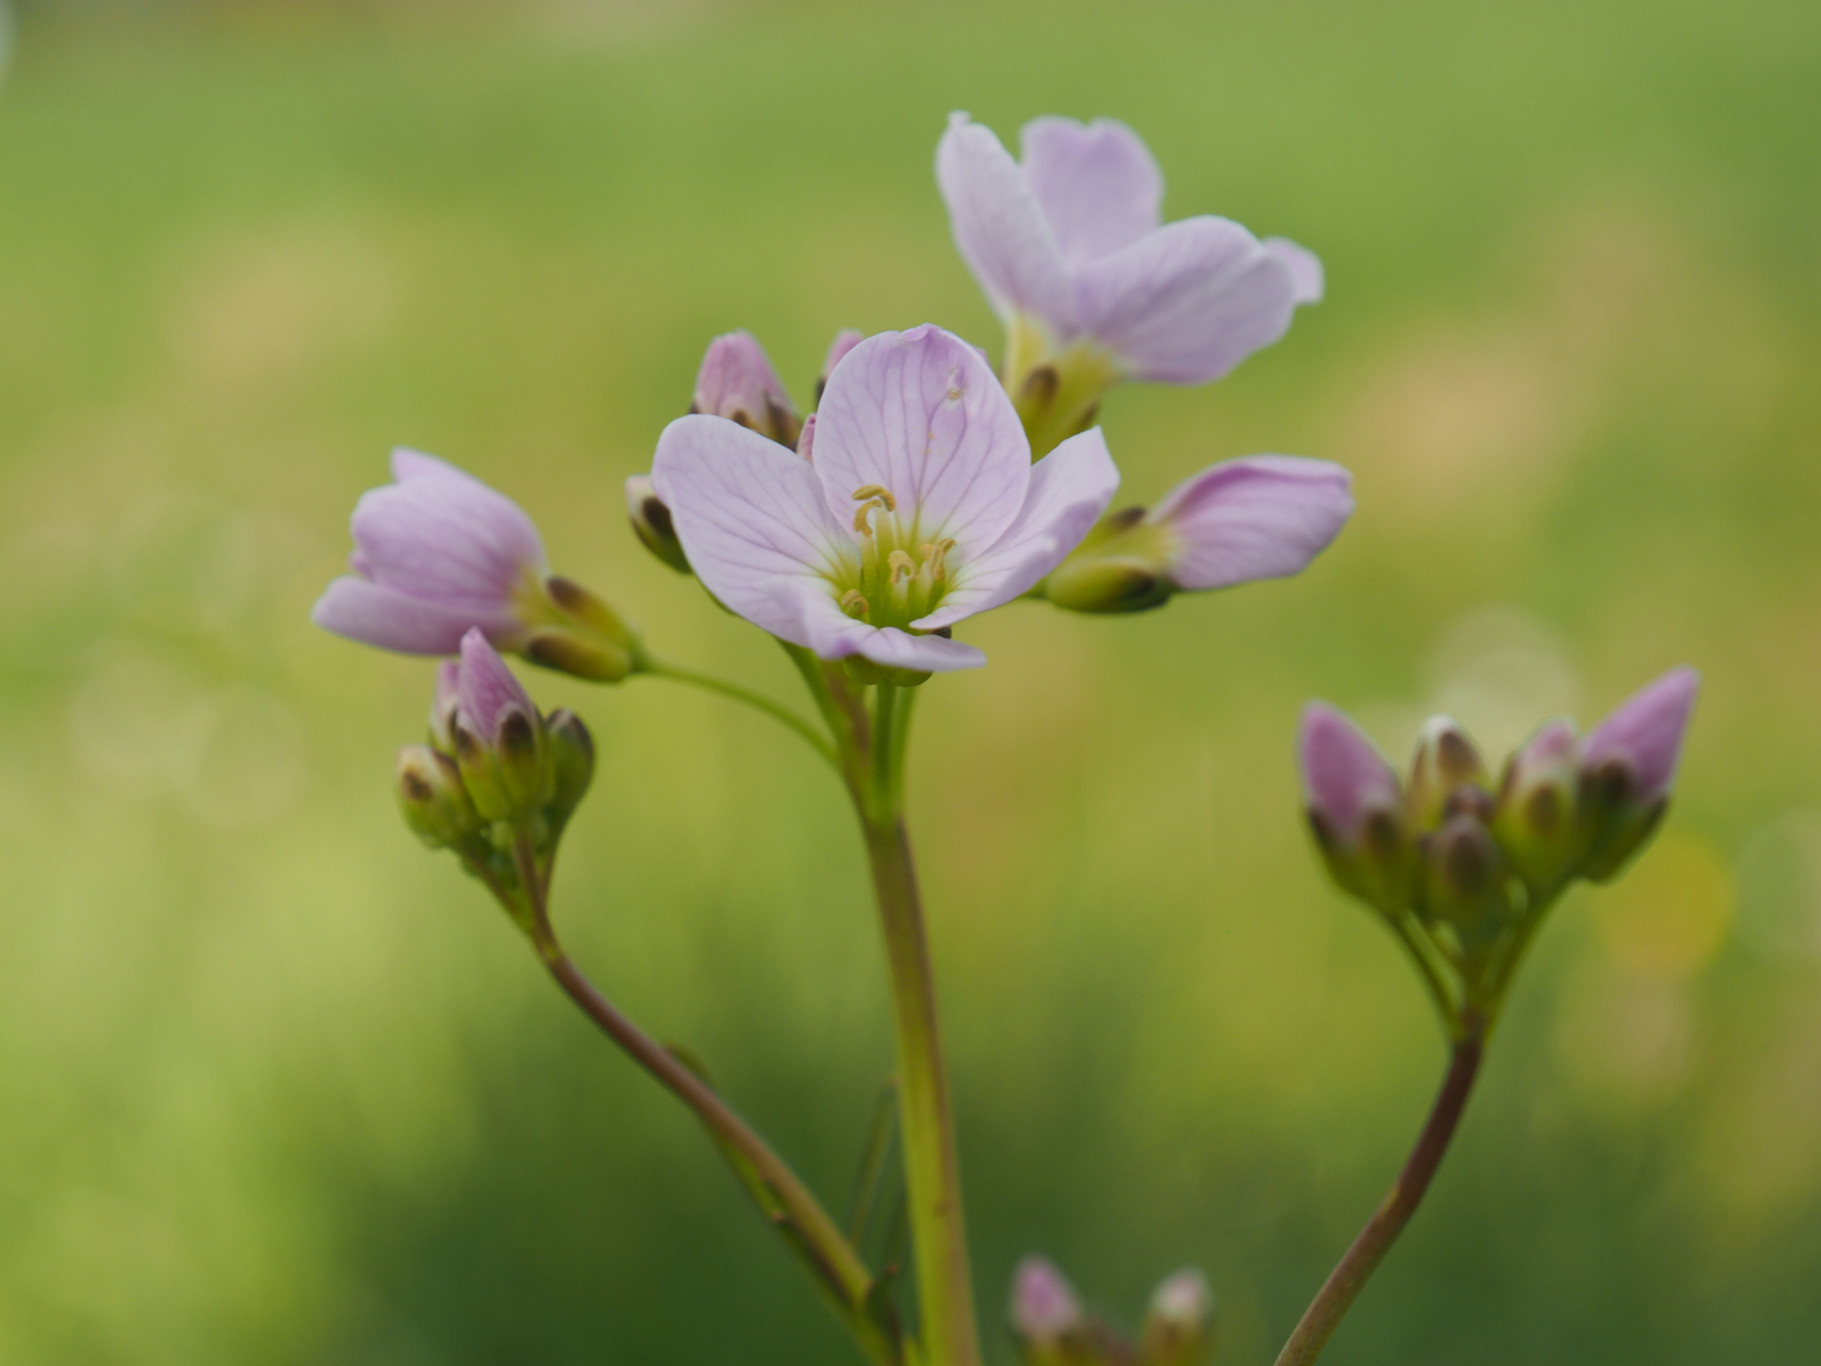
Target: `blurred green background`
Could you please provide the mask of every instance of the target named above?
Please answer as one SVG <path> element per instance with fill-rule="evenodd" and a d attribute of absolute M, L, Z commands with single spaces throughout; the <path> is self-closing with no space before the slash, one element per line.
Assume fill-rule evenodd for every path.
<path fill-rule="evenodd" d="M 623 525 L 619 483 L 646 464 L 713 333 L 752 327 L 803 400 L 832 332 L 939 321 L 998 349 L 998 329 L 952 249 L 930 162 L 947 111 L 963 107 L 1010 139 L 1035 114 L 1119 115 L 1147 137 L 1168 173 L 1170 216 L 1217 211 L 1320 252 L 1330 293 L 1278 344 L 1212 388 L 1120 390 L 1103 416 L 1135 502 L 1215 459 L 1267 449 L 1337 458 L 1357 473 L 1359 516 L 1309 574 L 1109 622 L 1018 606 L 969 626 L 992 665 L 924 689 L 911 780 L 953 1055 L 981 1293 L 995 1337 L 1010 1266 L 1038 1248 L 1128 1322 L 1164 1272 L 1198 1262 L 1221 1298 L 1223 1363 L 1264 1363 L 1402 1160 L 1443 1061 L 1428 1005 L 1385 934 L 1317 876 L 1298 817 L 1289 738 L 1305 697 L 1333 699 L 1401 752 L 1427 709 L 1449 708 L 1498 752 L 1552 712 L 1592 719 L 1666 666 L 1693 662 L 1708 679 L 1670 824 L 1627 882 L 1563 905 L 1519 991 L 1460 1139 L 1420 1218 L 1329 1351 L 1335 1364 L 1812 1361 L 1821 1320 L 1821 540 L 1821 9 L 1810 3 L 1279 4 L 571 4 L 26 6 L 0 90 L 0 795 L 0 1360 L 9 1363 L 846 1363 L 849 1349 L 680 1109 L 588 1030 L 478 888 L 404 832 L 388 790 L 392 747 L 419 737 L 431 670 L 314 632 L 305 613 L 346 552 L 346 512 L 402 441 L 454 458 L 514 495 L 539 519 L 557 566 L 614 596 L 666 654 L 795 693 L 778 652 L 642 553 Z M 890 1054 L 880 959 L 850 819 L 825 771 L 763 718 L 649 680 L 606 691 L 538 675 L 540 701 L 579 707 L 600 739 L 603 769 L 566 852 L 556 909 L 578 959 L 653 1032 L 687 1042 L 837 1206 Z"/>

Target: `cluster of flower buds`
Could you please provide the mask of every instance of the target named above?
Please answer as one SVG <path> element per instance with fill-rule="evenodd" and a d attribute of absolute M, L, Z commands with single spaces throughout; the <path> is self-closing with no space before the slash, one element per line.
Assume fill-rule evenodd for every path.
<path fill-rule="evenodd" d="M 408 654 L 452 655 L 469 629 L 478 628 L 496 649 L 518 653 L 531 662 L 595 681 L 617 682 L 644 665 L 643 646 L 637 634 L 608 604 L 573 580 L 550 573 L 538 528 L 516 503 L 471 475 L 435 457 L 401 447 L 392 454 L 393 483 L 363 494 L 352 516 L 352 573 L 334 580 L 314 607 L 311 619 L 327 630 L 372 645 Z"/>
<path fill-rule="evenodd" d="M 1022 1360 L 1029 1366 L 1193 1366 L 1204 1359 L 1211 1345 L 1212 1298 L 1204 1275 L 1188 1267 L 1171 1275 L 1156 1287 L 1136 1341 L 1131 1340 L 1103 1318 L 1089 1312 L 1059 1269 L 1042 1257 L 1028 1257 L 1015 1271 L 1010 1318 Z"/>
<path fill-rule="evenodd" d="M 1354 510 L 1350 474 L 1341 466 L 1324 460 L 1264 454 L 1221 462 L 1175 487 L 1153 508 L 1129 507 L 1105 517 L 1036 591 L 1056 606 L 1084 613 L 1128 613 L 1159 607 L 1177 592 L 1209 590 L 1300 573 L 1338 534 Z"/>
<path fill-rule="evenodd" d="M 1545 723 L 1508 761 L 1495 782 L 1470 738 L 1448 717 L 1435 717 L 1425 727 L 1405 781 L 1345 716 L 1319 702 L 1308 705 L 1301 724 L 1299 757 L 1311 825 L 1328 869 L 1340 885 L 1397 924 L 1413 923 L 1459 977 L 1462 1007 L 1482 1009 L 1497 1002 L 1520 948 L 1548 906 L 1577 878 L 1600 882 L 1614 877 L 1648 840 L 1666 810 L 1699 681 L 1693 669 L 1673 670 L 1632 696 L 1583 739 L 1565 719 Z"/>
<path fill-rule="evenodd" d="M 451 848 L 471 873 L 480 878 L 527 929 L 563 830 L 588 789 L 594 769 L 594 743 L 580 719 L 562 708 L 544 717 L 479 629 L 470 629 L 460 641 L 460 657 L 439 667 L 429 726 L 430 742 L 399 749 L 395 790 L 406 822 L 431 848 Z"/>

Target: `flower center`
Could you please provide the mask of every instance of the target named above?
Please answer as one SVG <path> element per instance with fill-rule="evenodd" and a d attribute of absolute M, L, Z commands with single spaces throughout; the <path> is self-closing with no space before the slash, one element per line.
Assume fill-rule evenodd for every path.
<path fill-rule="evenodd" d="M 914 518 L 908 527 L 898 515 L 896 498 L 881 485 L 865 485 L 852 493 L 856 506 L 853 526 L 860 539 L 858 558 L 836 582 L 839 606 L 850 616 L 876 627 L 909 628 L 909 623 L 933 611 L 951 583 L 948 556 L 957 543 L 951 538 L 922 541 Z"/>

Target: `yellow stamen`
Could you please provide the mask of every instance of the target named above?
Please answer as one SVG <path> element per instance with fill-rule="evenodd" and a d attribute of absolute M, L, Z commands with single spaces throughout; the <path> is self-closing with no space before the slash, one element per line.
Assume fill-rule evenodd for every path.
<path fill-rule="evenodd" d="M 895 584 L 915 573 L 916 563 L 909 554 L 902 550 L 892 550 L 888 556 L 887 562 L 890 573 L 890 581 Z"/>
<path fill-rule="evenodd" d="M 895 511 L 896 507 L 895 498 L 885 487 L 874 484 L 869 484 L 854 491 L 852 496 L 855 501 L 877 501 L 888 511 Z"/>
<path fill-rule="evenodd" d="M 869 609 L 868 600 L 856 589 L 848 589 L 839 600 L 839 605 L 846 614 L 857 619 L 864 619 Z"/>

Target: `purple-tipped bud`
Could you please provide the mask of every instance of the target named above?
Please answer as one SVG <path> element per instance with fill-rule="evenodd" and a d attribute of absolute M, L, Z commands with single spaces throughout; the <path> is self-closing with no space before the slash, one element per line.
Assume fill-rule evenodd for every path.
<path fill-rule="evenodd" d="M 655 558 L 680 573 L 689 574 L 691 570 L 687 556 L 676 533 L 670 510 L 655 493 L 649 475 L 635 475 L 626 480 L 625 491 L 629 520 L 638 539 Z"/>
<path fill-rule="evenodd" d="M 501 725 L 511 711 L 535 713 L 535 707 L 527 693 L 500 656 L 480 631 L 471 629 L 461 638 L 457 693 L 460 717 L 472 731 L 489 743 L 496 743 Z"/>
<path fill-rule="evenodd" d="M 819 406 L 829 378 L 838 364 L 864 337 L 864 333 L 851 329 L 844 329 L 836 335 L 826 355 L 815 389 L 816 402 Z"/>
<path fill-rule="evenodd" d="M 1666 809 L 1699 684 L 1698 673 L 1686 667 L 1673 670 L 1633 695 L 1591 732 L 1581 746 L 1577 799 L 1590 847 L 1581 875 L 1595 882 L 1611 879 L 1650 840 Z"/>
<path fill-rule="evenodd" d="M 417 452 L 400 449 L 391 457 L 395 482 L 362 495 L 353 515 L 352 574 L 334 580 L 312 610 L 312 620 L 329 631 L 382 648 L 417 654 L 453 654 L 464 632 L 475 627 L 502 649 L 518 649 L 540 596 L 538 586 L 546 570 L 545 553 L 535 525 L 513 501 L 450 464 Z"/>
<path fill-rule="evenodd" d="M 1191 1366 L 1203 1358 L 1210 1344 L 1213 1298 L 1205 1276 L 1195 1268 L 1184 1268 L 1157 1285 L 1140 1335 L 1140 1360 L 1147 1366 Z"/>
<path fill-rule="evenodd" d="M 545 725 L 531 699 L 480 631 L 472 630 L 463 637 L 456 690 L 458 705 L 452 730 L 456 760 L 474 806 L 486 819 L 522 822 L 539 815 L 552 796 L 555 776 L 550 760 Z"/>
<path fill-rule="evenodd" d="M 1341 844 L 1351 844 L 1358 839 L 1369 815 L 1395 810 L 1401 805 L 1401 786 L 1396 773 L 1375 747 L 1344 714 L 1322 702 L 1310 702 L 1304 709 L 1298 736 L 1298 758 L 1307 806 Z"/>
<path fill-rule="evenodd" d="M 1078 1296 L 1057 1267 L 1042 1256 L 1030 1256 L 1021 1261 L 1015 1271 L 1010 1313 L 1013 1328 L 1028 1347 L 1054 1346 L 1085 1329 L 1087 1318 Z"/>
<path fill-rule="evenodd" d="M 1298 736 L 1298 757 L 1309 821 L 1330 873 L 1343 888 L 1387 914 L 1396 915 L 1408 908 L 1415 889 L 1416 852 L 1397 774 L 1367 738 L 1340 711 L 1314 701 L 1304 708 Z"/>
<path fill-rule="evenodd" d="M 739 331 L 716 337 L 707 348 L 697 379 L 691 412 L 722 417 L 752 429 L 781 444 L 795 448 L 801 421 L 760 343 L 749 332 Z"/>
<path fill-rule="evenodd" d="M 1441 821 L 1450 802 L 1490 806 L 1489 777 L 1478 750 L 1462 728 L 1450 717 L 1438 715 L 1426 722 L 1413 756 L 1407 793 L 1407 807 L 1417 830 L 1433 830 Z"/>
<path fill-rule="evenodd" d="M 1581 750 L 1582 768 L 1591 771 L 1610 761 L 1622 762 L 1629 769 L 1632 783 L 1630 798 L 1645 807 L 1664 799 L 1671 790 L 1688 725 L 1699 688 L 1699 673 L 1683 666 L 1665 674 L 1622 703 L 1586 737 Z"/>

